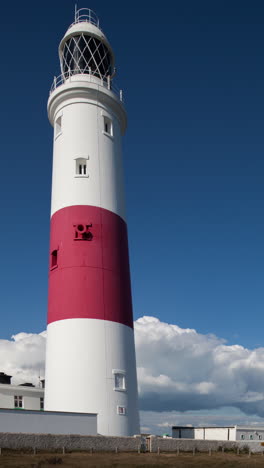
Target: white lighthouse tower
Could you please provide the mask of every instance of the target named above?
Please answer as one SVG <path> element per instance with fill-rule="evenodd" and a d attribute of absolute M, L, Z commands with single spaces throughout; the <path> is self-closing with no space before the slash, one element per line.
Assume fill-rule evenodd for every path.
<path fill-rule="evenodd" d="M 106 37 L 100 28 L 98 19 L 91 10 L 81 9 L 76 12 L 74 22 L 68 29 L 59 46 L 61 76 L 55 79 L 48 102 L 48 114 L 50 122 L 54 128 L 54 142 L 52 188 L 48 312 L 46 368 L 45 410 L 56 411 L 98 413 L 98 433 L 105 435 L 131 435 L 139 433 L 138 401 L 130 278 L 123 184 L 121 140 L 126 128 L 126 114 L 122 101 L 122 94 L 114 91 L 112 80 L 114 68 L 114 54 Z"/>

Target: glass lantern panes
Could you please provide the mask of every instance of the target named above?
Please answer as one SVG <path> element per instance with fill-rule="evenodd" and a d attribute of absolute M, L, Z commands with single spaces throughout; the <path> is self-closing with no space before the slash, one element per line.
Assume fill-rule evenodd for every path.
<path fill-rule="evenodd" d="M 105 44 L 98 39 L 88 35 L 82 34 L 77 36 L 73 36 L 69 39 L 66 42 L 63 49 L 62 60 L 62 71 L 66 77 L 72 75 L 80 73 L 83 74 L 91 74 L 100 78 L 101 79 L 106 80 L 109 75 L 111 75 L 111 56 Z"/>

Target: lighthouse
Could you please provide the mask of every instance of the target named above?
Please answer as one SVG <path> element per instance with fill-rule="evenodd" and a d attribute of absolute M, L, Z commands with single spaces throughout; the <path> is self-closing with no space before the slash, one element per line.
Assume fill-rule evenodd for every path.
<path fill-rule="evenodd" d="M 126 129 L 126 116 L 122 93 L 115 89 L 113 82 L 114 68 L 114 53 L 100 26 L 97 16 L 90 9 L 82 9 L 75 12 L 75 22 L 69 27 L 59 45 L 61 75 L 54 80 L 48 101 L 48 118 L 54 129 L 50 235 L 48 311 L 46 367 L 45 410 L 67 412 L 98 413 L 98 433 L 103 435 L 125 436 L 139 434 L 138 397 L 128 247 L 122 163 L 122 136 Z"/>

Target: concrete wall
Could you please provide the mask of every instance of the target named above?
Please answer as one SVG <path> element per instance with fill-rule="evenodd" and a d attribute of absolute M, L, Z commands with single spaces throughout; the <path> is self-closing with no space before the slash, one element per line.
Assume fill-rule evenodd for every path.
<path fill-rule="evenodd" d="M 116 450 L 126 452 L 137 452 L 141 446 L 141 436 L 129 437 L 115 437 L 93 436 L 62 435 L 40 434 L 26 434 L 16 433 L 12 434 L 4 433 L 0 433 L 0 447 L 12 449 L 35 448 L 41 450 L 62 450 L 64 447 L 66 451 L 77 450 L 89 450 L 93 449 L 95 451 L 114 451 Z"/>
<path fill-rule="evenodd" d="M 195 449 L 201 452 L 207 452 L 210 450 L 215 451 L 222 450 L 223 447 L 226 450 L 232 450 L 236 451 L 238 449 L 243 450 L 244 448 L 248 449 L 252 452 L 264 452 L 264 448 L 261 444 L 261 441 L 257 442 L 257 441 L 238 441 L 223 441 L 184 439 L 166 438 L 162 438 L 151 436 L 149 442 L 149 450 L 152 452 L 158 452 L 158 447 L 161 452 L 175 452 L 179 449 L 180 451 L 191 452 Z"/>
<path fill-rule="evenodd" d="M 69 434 L 92 435 L 97 435 L 97 414 L 68 413 L 33 411 L 5 409 L 0 409 L 0 433 L 24 433 L 47 434 Z"/>
<path fill-rule="evenodd" d="M 121 452 L 136 452 L 140 449 L 144 450 L 144 446 L 153 453 L 157 453 L 159 448 L 161 452 L 177 452 L 178 449 L 184 452 L 192 452 L 194 448 L 200 452 L 218 451 L 223 449 L 237 451 L 237 447 L 241 450 L 248 449 L 253 453 L 264 452 L 264 448 L 259 441 L 249 441 L 245 442 L 235 441 L 212 441 L 184 439 L 162 438 L 151 436 L 148 443 L 145 438 L 139 436 L 129 437 L 89 436 L 67 435 L 38 434 L 6 433 L 0 433 L 0 448 L 19 449 L 27 448 L 51 451 L 61 451 L 64 447 L 66 451 L 79 450 L 85 450 L 89 451 L 92 449 L 97 452 L 104 451 L 115 451 L 116 449 Z"/>

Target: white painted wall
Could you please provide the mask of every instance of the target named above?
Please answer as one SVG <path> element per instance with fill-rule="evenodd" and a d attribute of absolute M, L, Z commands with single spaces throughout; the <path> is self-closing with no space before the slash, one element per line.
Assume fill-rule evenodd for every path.
<path fill-rule="evenodd" d="M 214 427 L 216 428 L 205 428 L 205 440 L 228 440 L 229 434 L 229 428 L 225 427 L 222 428 L 218 427 Z"/>
<path fill-rule="evenodd" d="M 202 440 L 204 439 L 204 435 L 205 431 L 204 428 L 195 428 L 194 431 L 194 438 L 198 440 Z"/>
<path fill-rule="evenodd" d="M 23 408 L 30 410 L 40 410 L 40 398 L 44 396 L 44 389 L 35 387 L 27 387 L 10 385 L 4 384 L 0 384 L 0 408 L 14 408 L 14 396 L 23 396 Z"/>
<path fill-rule="evenodd" d="M 239 426 L 237 427 L 236 436 L 236 440 L 248 440 L 246 441 L 253 440 L 260 440 L 264 441 L 264 428 L 262 427 L 245 427 Z"/>
<path fill-rule="evenodd" d="M 126 325 L 108 321 L 92 319 L 78 319 L 61 320 L 48 325 L 46 367 L 45 410 L 54 411 L 66 411 L 93 413 L 98 413 L 98 433 L 105 435 L 133 435 L 139 433 L 139 427 L 134 342 L 134 331 Z M 114 377 L 113 370 L 121 370 L 125 372 L 126 382 L 126 391 L 114 390 Z M 117 415 L 117 406 L 126 406 L 126 415 Z M 69 346 L 69 343 L 74 343 L 74 346 Z"/>
<path fill-rule="evenodd" d="M 252 426 L 232 426 L 228 427 L 195 427 L 191 428 L 187 427 L 179 428 L 178 427 L 172 428 L 172 438 L 187 438 L 201 440 L 203 439 L 208 440 L 228 440 L 232 441 L 239 440 L 243 440 L 248 441 L 253 440 L 257 441 L 264 440 L 264 427 Z"/>
<path fill-rule="evenodd" d="M 0 409 L 0 432 L 16 433 L 57 434 L 67 434 L 90 435 L 97 435 L 97 414 L 76 414 L 52 412 L 17 410 Z"/>
<path fill-rule="evenodd" d="M 49 102 L 49 111 L 51 123 L 56 127 L 56 120 L 61 116 L 61 133 L 56 136 L 56 130 L 54 134 L 52 190 L 51 215 L 61 208 L 77 205 L 90 205 L 107 209 L 119 215 L 125 220 L 125 204 L 121 139 L 122 128 L 125 124 L 125 112 L 121 103 L 110 90 L 102 88 L 98 91 L 98 85 L 89 82 L 89 76 L 84 80 L 85 75 L 75 75 L 74 80 L 61 86 L 51 94 Z M 88 177 L 76 177 L 75 171 L 76 161 L 78 157 L 87 159 L 87 169 Z M 109 136 L 104 131 L 104 117 L 108 117 L 112 121 L 113 135 Z M 86 91 L 79 89 L 81 85 Z M 63 90 L 63 100 L 60 94 Z"/>
<path fill-rule="evenodd" d="M 232 427 L 178 427 L 172 428 L 172 438 L 181 438 L 201 440 L 236 440 L 236 426 Z"/>
<path fill-rule="evenodd" d="M 235 425 L 234 427 L 230 427 L 229 438 L 229 440 L 234 441 L 236 440 L 236 435 L 237 429 Z"/>

